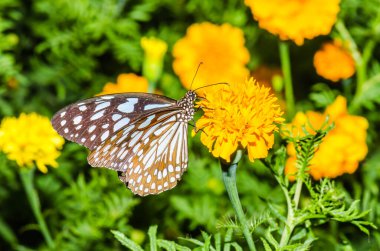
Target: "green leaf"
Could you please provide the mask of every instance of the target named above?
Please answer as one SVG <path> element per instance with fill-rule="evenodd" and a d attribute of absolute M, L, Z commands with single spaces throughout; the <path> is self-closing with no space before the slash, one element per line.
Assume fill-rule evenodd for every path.
<path fill-rule="evenodd" d="M 231 246 L 234 247 L 235 250 L 238 251 L 243 251 L 243 250 L 240 245 L 235 242 L 231 243 Z"/>
<path fill-rule="evenodd" d="M 111 230 L 111 231 L 115 237 L 121 244 L 125 246 L 131 250 L 136 251 L 144 251 L 140 246 L 133 241 L 128 238 L 122 233 L 116 230 Z"/>
<path fill-rule="evenodd" d="M 221 239 L 221 235 L 220 233 L 216 233 L 214 236 L 215 242 L 215 247 L 216 251 L 221 251 L 221 247 L 222 243 Z"/>
<path fill-rule="evenodd" d="M 153 251 L 157 251 L 156 235 L 157 233 L 157 225 L 153 226 L 151 226 L 148 231 L 148 235 L 150 240 L 150 250 Z"/>
<path fill-rule="evenodd" d="M 268 243 L 265 239 L 261 237 L 262 238 L 260 238 L 263 243 L 265 251 L 272 251 L 272 250 Z"/>
<path fill-rule="evenodd" d="M 170 251 L 174 251 L 176 250 L 176 246 L 174 242 L 172 241 L 162 240 L 158 239 L 156 242 L 157 246 L 165 249 L 166 250 Z"/>
<path fill-rule="evenodd" d="M 228 228 L 224 238 L 224 246 L 223 251 L 230 251 L 230 243 L 232 239 L 233 231 L 233 229 L 232 228 Z"/>

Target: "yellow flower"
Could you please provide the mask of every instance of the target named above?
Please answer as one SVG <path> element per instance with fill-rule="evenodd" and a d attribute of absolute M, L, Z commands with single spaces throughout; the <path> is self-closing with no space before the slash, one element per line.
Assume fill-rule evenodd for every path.
<path fill-rule="evenodd" d="M 318 74 L 323 77 L 330 80 L 335 82 L 341 79 L 346 79 L 352 76 L 355 72 L 355 64 L 354 60 L 351 55 L 347 49 L 343 47 L 341 41 L 335 39 L 335 41 L 324 44 L 320 50 L 315 53 L 314 58 L 314 66 Z"/>
<path fill-rule="evenodd" d="M 338 13 L 340 9 L 339 4 L 340 0 L 294 0 L 290 1 L 280 0 L 273 0 L 269 1 L 265 0 L 245 0 L 245 4 L 250 7 L 254 17 L 258 22 L 260 27 L 267 30 L 271 33 L 279 36 L 283 40 L 293 40 L 297 45 L 301 45 L 304 43 L 304 39 L 311 39 L 320 35 L 326 35 L 330 33 L 332 27 L 336 21 Z"/>
<path fill-rule="evenodd" d="M 103 87 L 103 91 L 97 95 L 103 95 L 116 93 L 133 92 L 147 92 L 148 90 L 148 82 L 146 78 L 138 76 L 138 75 L 131 73 L 125 74 L 127 73 L 124 73 L 119 75 L 117 79 L 117 83 L 108 83 Z"/>
<path fill-rule="evenodd" d="M 161 75 L 163 67 L 163 59 L 165 54 L 167 50 L 167 44 L 163 41 L 159 39 L 153 37 L 151 38 L 143 37 L 140 42 L 145 54 L 143 66 L 143 74 L 150 82 L 156 83 Z"/>
<path fill-rule="evenodd" d="M 187 30 L 186 36 L 178 41 L 174 46 L 173 51 L 174 60 L 173 65 L 174 72 L 178 75 L 185 88 L 190 89 L 191 82 L 194 76 L 197 65 L 201 62 L 204 62 L 196 77 L 196 83 L 193 84 L 192 89 L 209 84 L 221 82 L 226 82 L 230 83 L 243 81 L 250 74 L 245 66 L 248 62 L 250 56 L 248 51 L 244 46 L 245 41 L 243 31 L 228 24 L 217 25 L 205 22 L 207 23 L 193 24 Z"/>
<path fill-rule="evenodd" d="M 363 117 L 348 114 L 346 100 L 344 97 L 340 96 L 331 105 L 327 107 L 324 114 L 316 112 L 298 113 L 295 117 L 292 122 L 293 133 L 300 136 L 304 135 L 301 128 L 304 124 L 309 132 L 314 132 L 307 123 L 309 122 L 314 129 L 319 129 L 325 121 L 326 116 L 329 115 L 329 122 L 336 125 L 326 136 L 312 159 L 309 172 L 314 179 L 319 179 L 324 177 L 333 178 L 348 173 L 354 173 L 358 167 L 360 161 L 364 159 L 368 151 L 366 143 L 366 138 L 368 125 L 368 121 Z M 289 157 L 286 164 L 285 173 L 292 176 L 296 173 L 295 163 L 296 159 L 294 146 L 289 143 L 288 148 Z"/>
<path fill-rule="evenodd" d="M 274 136 L 273 132 L 278 130 L 276 123 L 283 123 L 282 112 L 277 103 L 277 99 L 270 93 L 270 89 L 259 85 L 252 78 L 243 82 L 238 82 L 232 83 L 228 86 L 224 85 L 217 91 L 211 92 L 205 92 L 205 97 L 196 105 L 203 108 L 204 114 L 196 123 L 196 129 L 202 129 L 201 138 L 202 143 L 212 152 L 213 156 L 222 158 L 230 163 L 230 157 L 238 148 L 247 149 L 249 158 L 252 161 L 258 158 L 262 158 L 266 157 L 274 142 Z"/>
<path fill-rule="evenodd" d="M 15 160 L 20 167 L 30 167 L 34 162 L 42 173 L 47 173 L 47 165 L 54 167 L 58 166 L 56 160 L 60 153 L 59 151 L 64 143 L 64 139 L 58 135 L 51 125 L 49 119 L 35 113 L 27 114 L 22 113 L 19 118 L 12 117 L 4 118 L 2 121 L 0 128 L 0 150 L 4 152 L 10 160 Z"/>

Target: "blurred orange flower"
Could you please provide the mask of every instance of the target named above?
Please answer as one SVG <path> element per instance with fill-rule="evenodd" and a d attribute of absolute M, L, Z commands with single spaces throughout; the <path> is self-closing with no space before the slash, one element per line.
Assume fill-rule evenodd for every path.
<path fill-rule="evenodd" d="M 196 80 L 191 89 L 210 84 L 221 82 L 239 82 L 244 81 L 249 74 L 248 69 L 244 66 L 248 63 L 250 56 L 248 51 L 244 45 L 245 41 L 243 31 L 228 24 L 217 25 L 205 22 L 191 25 L 188 29 L 185 37 L 176 42 L 173 49 L 174 60 L 173 65 L 174 72 L 178 75 L 185 88 L 189 89 L 197 66 L 200 62 L 204 63 L 196 76 Z"/>
<path fill-rule="evenodd" d="M 291 125 L 287 125 L 288 128 L 292 127 L 294 135 L 303 136 L 302 126 L 305 126 L 310 133 L 314 132 L 308 123 L 315 129 L 320 128 L 325 121 L 326 116 L 329 115 L 330 119 L 329 122 L 335 124 L 335 127 L 326 135 L 310 163 L 309 172 L 314 179 L 318 179 L 326 177 L 333 178 L 347 173 L 351 174 L 357 170 L 360 161 L 364 159 L 368 151 L 366 141 L 368 122 L 365 117 L 350 115 L 347 110 L 347 103 L 345 97 L 338 96 L 335 101 L 331 105 L 327 107 L 324 113 L 310 111 L 305 113 L 299 112 L 292 121 Z M 294 179 L 293 175 L 297 172 L 295 164 L 296 158 L 296 153 L 293 145 L 289 144 L 287 148 L 289 157 L 286 164 L 285 173 L 290 176 L 290 179 Z"/>
<path fill-rule="evenodd" d="M 124 74 L 120 74 L 117 78 L 117 83 L 108 83 L 103 87 L 103 91 L 96 95 L 103 95 L 116 93 L 133 92 L 147 92 L 148 90 L 148 82 L 146 78 L 137 75 L 132 73 L 122 73 Z"/>
<path fill-rule="evenodd" d="M 198 102 L 197 106 L 202 107 L 204 111 L 204 115 L 196 122 L 196 128 L 202 130 L 201 137 L 201 141 L 215 157 L 223 158 L 225 161 L 230 162 L 231 156 L 238 148 L 247 149 L 250 162 L 258 158 L 265 158 L 268 154 L 268 150 L 273 146 L 274 140 L 274 131 L 278 130 L 276 123 L 281 123 L 285 120 L 281 117 L 283 113 L 277 103 L 277 98 L 270 94 L 270 89 L 260 85 L 252 78 L 245 81 L 231 83 L 229 86 L 225 85 L 221 85 L 221 89 L 218 91 L 205 92 L 205 98 Z"/>
<path fill-rule="evenodd" d="M 340 9 L 339 4 L 340 0 L 297 0 L 293 1 L 277 0 L 268 1 L 266 0 L 245 0 L 245 4 L 249 6 L 255 19 L 258 21 L 260 27 L 278 36 L 283 40 L 293 40 L 297 45 L 301 45 L 304 43 L 304 39 L 311 39 L 320 35 L 326 35 L 330 33 L 332 27 L 336 21 L 338 13 Z"/>
<path fill-rule="evenodd" d="M 347 49 L 343 46 L 341 41 L 337 40 L 323 44 L 322 48 L 314 54 L 314 66 L 318 74 L 319 75 L 325 78 L 335 82 L 341 79 L 346 79 L 352 76 L 355 72 L 355 62 L 353 58 Z"/>

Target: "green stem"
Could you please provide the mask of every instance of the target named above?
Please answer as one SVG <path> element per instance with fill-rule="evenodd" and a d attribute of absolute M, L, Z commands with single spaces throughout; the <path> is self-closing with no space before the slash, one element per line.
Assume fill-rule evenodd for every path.
<path fill-rule="evenodd" d="M 284 186 L 280 184 L 286 199 L 287 203 L 287 208 L 288 213 L 286 222 L 285 223 L 284 230 L 283 230 L 279 246 L 280 248 L 286 246 L 288 243 L 291 236 L 291 234 L 295 226 L 294 221 L 294 211 L 292 205 L 291 199 L 289 195 L 288 191 Z"/>
<path fill-rule="evenodd" d="M 302 189 L 303 180 L 301 175 L 298 175 L 297 179 L 296 188 L 293 201 L 294 203 L 294 209 L 297 210 L 299 202 Z"/>
<path fill-rule="evenodd" d="M 223 180 L 230 200 L 240 224 L 242 225 L 243 232 L 249 247 L 249 250 L 254 251 L 256 250 L 255 245 L 253 241 L 252 236 L 249 230 L 249 226 L 241 205 L 236 184 L 236 172 L 237 166 L 243 154 L 243 150 L 239 150 L 236 152 L 236 156 L 234 160 L 231 164 L 227 169 L 222 171 Z"/>
<path fill-rule="evenodd" d="M 154 93 L 154 92 L 156 88 L 156 83 L 151 81 L 149 81 L 148 88 L 148 93 Z"/>
<path fill-rule="evenodd" d="M 279 44 L 279 50 L 282 69 L 282 70 L 284 77 L 285 92 L 286 106 L 288 118 L 290 119 L 294 116 L 295 110 L 295 103 L 293 89 L 291 70 L 290 58 L 289 53 L 289 47 L 287 43 L 285 42 L 280 41 Z"/>
<path fill-rule="evenodd" d="M 367 42 L 366 48 L 364 52 L 365 55 L 362 56 L 354 40 L 347 29 L 342 20 L 338 20 L 335 26 L 341 37 L 344 42 L 348 44 L 348 47 L 355 62 L 357 79 L 357 86 L 356 90 L 355 97 L 360 96 L 362 92 L 363 86 L 367 78 L 366 73 L 367 64 L 368 60 L 372 53 L 375 43 L 374 41 L 370 42 Z"/>
<path fill-rule="evenodd" d="M 27 168 L 23 168 L 19 173 L 29 202 L 33 212 L 34 216 L 35 216 L 38 223 L 39 227 L 48 246 L 52 251 L 54 248 L 54 243 L 52 239 L 42 214 L 41 211 L 40 203 L 38 195 L 33 185 L 34 172 L 34 168 L 32 169 Z"/>
<path fill-rule="evenodd" d="M 288 190 L 280 183 L 282 189 L 286 199 L 287 203 L 287 210 L 288 212 L 287 217 L 287 221 L 286 219 L 284 230 L 283 230 L 280 242 L 280 247 L 283 247 L 287 245 L 291 237 L 291 235 L 294 229 L 297 225 L 298 224 L 296 220 L 295 213 L 297 211 L 301 194 L 303 182 L 304 173 L 306 168 L 307 167 L 303 165 L 298 171 L 297 174 L 296 186 L 293 201 L 291 199 Z"/>

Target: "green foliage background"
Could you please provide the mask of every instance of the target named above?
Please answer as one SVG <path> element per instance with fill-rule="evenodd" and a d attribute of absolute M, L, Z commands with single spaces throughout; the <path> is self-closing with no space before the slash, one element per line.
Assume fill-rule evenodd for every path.
<path fill-rule="evenodd" d="M 171 66 L 173 59 L 170 52 L 175 42 L 185 34 L 187 27 L 193 23 L 206 21 L 218 24 L 227 22 L 243 30 L 251 59 L 248 66 L 252 70 L 261 65 L 280 66 L 278 51 L 278 38 L 260 29 L 243 1 L 232 0 L 222 1 L 116 0 L 36 0 L 32 1 L 12 0 L 0 0 L 0 117 L 17 116 L 22 112 L 36 112 L 50 117 L 63 106 L 98 93 L 106 82 L 114 82 L 118 74 L 125 72 L 141 73 L 143 56 L 140 42 L 141 36 L 155 36 L 167 42 L 169 47 L 159 88 L 167 96 L 179 99 L 185 92 Z M 35 185 L 39 194 L 43 213 L 54 240 L 57 250 L 126 250 L 124 246 L 155 250 L 152 241 L 162 248 L 168 250 L 192 248 L 199 246 L 200 250 L 220 250 L 223 241 L 223 250 L 247 248 L 223 185 L 219 164 L 200 143 L 199 136 L 189 141 L 189 169 L 177 187 L 160 195 L 141 198 L 135 196 L 120 183 L 116 174 L 112 170 L 90 168 L 86 161 L 87 150 L 73 143 L 66 143 L 59 160 L 59 169 L 50 169 L 47 175 L 35 172 Z M 369 155 L 354 175 L 345 175 L 335 180 L 335 184 L 311 182 L 300 204 L 310 201 L 340 201 L 345 205 L 354 205 L 356 212 L 368 212 L 360 219 L 378 225 L 380 221 L 379 189 L 380 169 L 379 132 L 380 74 L 380 2 L 376 0 L 343 0 L 339 18 L 346 26 L 366 60 L 366 84 L 361 96 L 352 97 L 357 83 L 354 77 L 336 86 L 317 76 L 312 65 L 312 55 L 328 37 L 319 37 L 300 47 L 291 44 L 291 55 L 298 110 L 321 109 L 333 101 L 337 94 L 342 94 L 353 102 L 352 111 L 366 117 L 370 123 L 368 141 Z M 251 219 L 256 243 L 262 243 L 263 251 L 275 246 L 271 240 L 278 238 L 279 218 L 286 217 L 286 201 L 281 189 L 290 186 L 285 180 L 275 180 L 276 169 L 268 168 L 268 163 L 283 156 L 279 151 L 266 161 L 253 163 L 243 160 L 237 173 L 237 185 L 244 210 Z M 18 176 L 18 167 L 1 153 L 0 158 L 0 250 L 48 250 L 39 230 Z M 307 240 L 316 239 L 311 246 L 313 250 L 380 250 L 380 235 L 374 227 L 369 227 L 370 233 L 351 224 L 321 219 L 310 232 L 310 221 L 299 226 L 292 242 L 306 244 L 300 250 L 309 249 Z M 324 192 L 324 186 L 330 186 L 332 194 L 317 198 L 312 194 Z M 350 221 L 356 219 L 354 214 L 344 214 Z M 317 214 L 318 208 L 307 208 Z M 340 31 L 334 30 L 332 36 L 337 35 Z M 288 250 L 300 248 L 292 245 Z"/>

